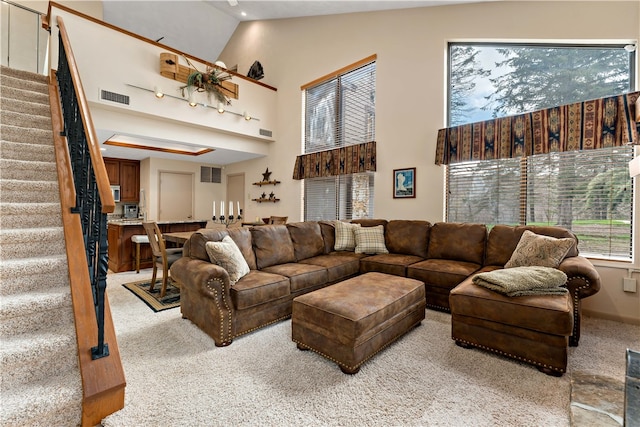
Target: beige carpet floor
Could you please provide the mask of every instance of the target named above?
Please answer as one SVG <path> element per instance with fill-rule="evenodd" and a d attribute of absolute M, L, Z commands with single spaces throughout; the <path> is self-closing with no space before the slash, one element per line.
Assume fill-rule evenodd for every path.
<path fill-rule="evenodd" d="M 428 310 L 423 324 L 366 363 L 357 375 L 344 375 L 336 365 L 312 352 L 300 352 L 290 338 L 290 321 L 284 321 L 236 339 L 230 347 L 217 348 L 209 337 L 180 315 L 179 308 L 154 313 L 120 284 L 150 277 L 150 269 L 139 273 L 109 274 L 108 290 L 127 381 L 125 408 L 103 420 L 103 426 L 452 426 L 570 426 L 571 373 L 592 374 L 624 381 L 624 355 L 627 347 L 637 346 L 640 341 L 640 327 L 591 318 L 584 318 L 580 347 L 570 349 L 568 373 L 560 378 L 544 375 L 533 367 L 478 350 L 461 349 L 450 339 L 450 318 L 448 314 Z"/>

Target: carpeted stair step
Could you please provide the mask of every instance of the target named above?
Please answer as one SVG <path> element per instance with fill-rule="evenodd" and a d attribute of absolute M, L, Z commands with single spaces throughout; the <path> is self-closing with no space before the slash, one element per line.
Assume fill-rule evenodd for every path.
<path fill-rule="evenodd" d="M 19 143 L 39 144 L 53 146 L 53 131 L 50 129 L 42 129 L 26 128 L 9 125 L 3 122 L 0 126 L 0 134 L 2 141 L 7 141 Z"/>
<path fill-rule="evenodd" d="M 2 229 L 15 228 L 30 228 L 51 227 L 60 226 L 62 220 L 60 203 L 0 203 L 0 213 Z"/>
<path fill-rule="evenodd" d="M 68 287 L 68 265 L 66 255 L 61 254 L 55 256 L 35 258 L 6 260 L 0 263 L 0 301 L 6 301 L 4 298 L 16 294 L 36 292 L 44 286 L 49 288 Z"/>
<path fill-rule="evenodd" d="M 5 77 L 10 77 L 18 79 L 25 82 L 30 82 L 45 83 L 45 84 L 49 81 L 49 77 L 45 75 L 31 72 L 25 70 L 21 70 L 8 67 L 4 66 L 0 66 L 0 76 Z"/>
<path fill-rule="evenodd" d="M 6 159 L 2 158 L 0 161 L 0 177 L 4 180 L 10 179 L 15 180 L 46 181 L 57 181 L 57 169 L 55 163 L 35 161 Z"/>
<path fill-rule="evenodd" d="M 8 99 L 18 99 L 23 101 L 41 104 L 49 104 L 49 98 L 48 91 L 46 92 L 42 90 L 35 91 L 31 90 L 25 90 L 20 88 L 2 85 L 0 88 L 2 91 L 2 97 Z"/>
<path fill-rule="evenodd" d="M 0 202 L 11 203 L 53 203 L 60 202 L 58 184 L 56 181 L 32 181 L 10 180 L 3 180 L 1 184 Z"/>
<path fill-rule="evenodd" d="M 71 371 L 67 370 L 60 374 L 51 371 L 51 376 L 40 381 L 31 383 L 26 387 L 19 385 L 2 390 L 3 398 L 0 407 L 0 425 L 5 426 L 65 426 L 72 425 L 69 420 L 81 420 L 82 389 L 80 375 L 77 370 Z"/>
<path fill-rule="evenodd" d="M 0 84 L 3 93 L 3 97 L 7 98 L 24 99 L 24 96 L 14 96 L 11 94 L 5 94 L 5 89 L 15 89 L 24 92 L 30 92 L 46 94 L 48 95 L 48 84 L 49 80 L 48 76 L 32 73 L 26 71 L 10 69 L 3 66 L 0 70 Z"/>
<path fill-rule="evenodd" d="M 0 121 L 6 124 L 26 128 L 33 128 L 50 130 L 52 127 L 51 117 L 28 114 L 9 111 L 2 110 L 0 113 Z"/>
<path fill-rule="evenodd" d="M 49 228 L 25 229 L 0 229 L 0 254 L 3 260 L 25 258 L 37 258 L 45 256 L 52 256 L 66 253 L 64 235 L 64 231 L 62 227 L 47 227 Z"/>
<path fill-rule="evenodd" d="M 48 117 L 49 121 L 51 116 L 50 105 L 38 102 L 31 102 L 20 99 L 7 98 L 3 96 L 0 100 L 0 108 L 4 111 L 24 114 L 28 114 L 39 117 Z"/>
<path fill-rule="evenodd" d="M 19 385 L 43 380 L 55 372 L 59 373 L 71 369 L 76 369 L 78 364 L 75 332 L 64 323 L 61 327 L 57 324 L 39 332 L 2 338 L 2 345 L 0 349 L 0 364 L 3 370 L 0 386 L 4 391 L 9 387 L 14 387 Z"/>
<path fill-rule="evenodd" d="M 4 141 L 0 141 L 0 151 L 2 154 L 2 158 L 14 160 L 25 160 L 51 162 L 55 162 L 55 152 L 52 144 L 43 145 L 45 144 Z"/>

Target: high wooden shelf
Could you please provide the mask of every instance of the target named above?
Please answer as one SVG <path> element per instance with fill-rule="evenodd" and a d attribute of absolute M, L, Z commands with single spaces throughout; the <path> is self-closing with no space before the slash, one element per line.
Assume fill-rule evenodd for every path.
<path fill-rule="evenodd" d="M 258 198 L 256 199 L 252 199 L 252 201 L 255 201 L 259 203 L 265 203 L 270 202 L 275 203 L 281 200 L 277 198 Z"/>
<path fill-rule="evenodd" d="M 253 185 L 261 186 L 266 185 L 274 185 L 274 186 L 280 183 L 281 183 L 281 181 L 273 180 L 269 181 L 266 181 L 254 182 Z"/>

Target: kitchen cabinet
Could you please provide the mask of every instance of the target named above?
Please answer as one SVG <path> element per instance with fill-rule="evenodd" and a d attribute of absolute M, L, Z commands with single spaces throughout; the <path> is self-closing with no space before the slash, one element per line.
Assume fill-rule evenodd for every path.
<path fill-rule="evenodd" d="M 104 158 L 104 162 L 111 185 L 120 185 L 120 202 L 126 203 L 135 202 L 139 202 L 140 180 L 140 165 L 139 161 L 135 160 Z"/>
<path fill-rule="evenodd" d="M 107 174 L 111 185 L 120 185 L 120 161 L 117 159 L 103 158 Z"/>

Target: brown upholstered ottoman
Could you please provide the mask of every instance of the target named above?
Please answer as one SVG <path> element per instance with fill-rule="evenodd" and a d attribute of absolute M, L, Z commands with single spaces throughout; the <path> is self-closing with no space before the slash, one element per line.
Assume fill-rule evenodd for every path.
<path fill-rule="evenodd" d="M 566 372 L 568 339 L 573 330 L 573 309 L 570 294 L 509 297 L 474 284 L 472 278 L 468 278 L 450 292 L 450 303 L 452 319 L 452 338 L 462 347 L 476 347 L 487 350 L 537 366 L 539 370 L 550 375 L 559 376 Z"/>
<path fill-rule="evenodd" d="M 417 280 L 375 272 L 370 272 L 295 298 L 292 309 L 292 338 L 301 350 L 310 349 L 337 363 L 345 374 L 354 374 L 359 371 L 360 365 L 415 326 L 419 325 L 425 317 L 426 302 L 424 284 Z"/>

